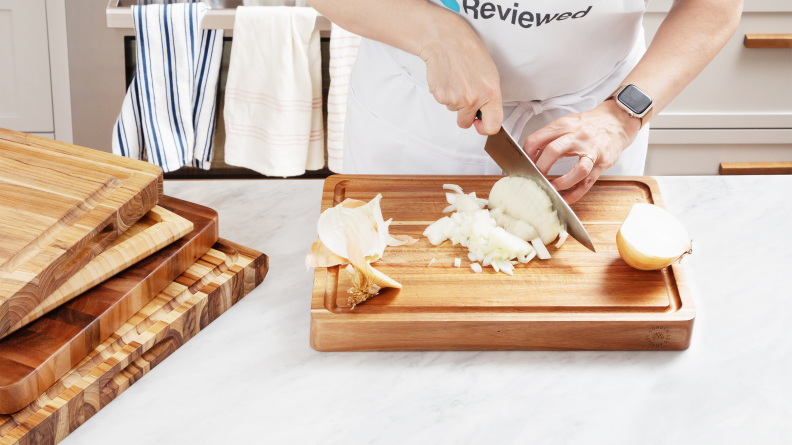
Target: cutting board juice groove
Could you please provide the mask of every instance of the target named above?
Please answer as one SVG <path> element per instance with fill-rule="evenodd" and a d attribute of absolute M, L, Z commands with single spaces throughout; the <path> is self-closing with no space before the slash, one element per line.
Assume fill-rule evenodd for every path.
<path fill-rule="evenodd" d="M 654 179 L 642 177 L 607 177 L 597 182 L 590 192 L 573 207 L 591 235 L 598 253 L 590 252 L 571 238 L 559 249 L 547 246 L 554 258 L 517 266 L 513 277 L 485 268 L 481 274 L 471 272 L 466 249 L 446 242 L 434 247 L 421 234 L 428 224 L 442 217 L 442 209 L 447 205 L 442 184 L 454 183 L 485 198 L 498 177 L 374 176 L 334 176 L 327 179 L 323 193 L 322 211 L 348 197 L 367 201 L 382 192 L 383 217 L 392 218 L 391 233 L 408 234 L 420 240 L 414 245 L 387 248 L 384 258 L 373 265 L 402 284 L 404 289 L 383 289 L 379 295 L 351 310 L 346 301 L 350 280 L 338 267 L 316 269 L 312 308 L 311 343 L 316 350 L 446 350 L 547 349 L 626 350 L 687 349 L 695 313 L 682 266 L 677 264 L 660 271 L 646 272 L 632 269 L 619 257 L 614 237 L 634 202 L 648 202 L 662 206 L 662 198 Z M 452 264 L 455 257 L 463 258 L 462 268 L 455 268 Z M 433 257 L 437 262 L 427 267 Z"/>
<path fill-rule="evenodd" d="M 211 281 L 195 291 L 180 304 L 173 304 L 174 298 L 185 293 L 188 287 L 175 283 L 167 288 L 35 401 L 25 408 L 11 415 L 0 415 L 0 445 L 51 445 L 59 442 L 112 401 L 138 379 L 201 331 L 262 282 L 268 271 L 268 256 L 248 248 L 220 239 L 214 247 L 215 251 L 222 251 L 224 257 L 234 256 L 237 262 Z M 218 263 L 211 252 L 202 258 L 208 263 Z"/>
<path fill-rule="evenodd" d="M 3 241 L 0 245 L 0 337 L 18 322 L 152 208 L 156 205 L 161 187 L 162 171 L 156 166 L 54 141 L 0 129 L 0 237 Z"/>

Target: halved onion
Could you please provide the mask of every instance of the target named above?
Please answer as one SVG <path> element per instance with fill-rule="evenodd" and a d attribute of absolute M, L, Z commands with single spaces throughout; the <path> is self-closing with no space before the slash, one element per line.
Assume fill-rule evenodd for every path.
<path fill-rule="evenodd" d="M 676 218 L 663 208 L 651 204 L 641 203 L 635 203 L 617 234 L 617 248 L 622 258 L 631 266 L 640 270 L 656 270 L 664 268 L 692 252 L 692 242 L 685 228 Z"/>

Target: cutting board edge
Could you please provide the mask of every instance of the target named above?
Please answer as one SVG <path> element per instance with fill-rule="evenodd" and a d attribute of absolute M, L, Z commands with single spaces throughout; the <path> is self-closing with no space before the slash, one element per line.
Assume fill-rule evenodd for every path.
<path fill-rule="evenodd" d="M 690 345 L 696 313 L 690 313 L 678 320 L 663 319 L 636 321 L 570 321 L 547 320 L 489 321 L 485 320 L 469 321 L 421 321 L 411 322 L 397 321 L 387 322 L 382 320 L 365 322 L 352 322 L 312 316 L 310 338 L 310 347 L 321 352 L 360 351 L 382 351 L 523 350 L 625 350 L 657 350 L 670 351 L 687 349 Z M 398 334 L 394 334 L 394 327 L 398 327 Z"/>

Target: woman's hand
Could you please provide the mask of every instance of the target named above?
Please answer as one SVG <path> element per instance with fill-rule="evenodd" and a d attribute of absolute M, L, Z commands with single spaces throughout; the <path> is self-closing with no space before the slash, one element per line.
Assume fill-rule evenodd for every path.
<path fill-rule="evenodd" d="M 568 173 L 552 181 L 551 184 L 558 190 L 569 190 L 563 197 L 569 203 L 576 202 L 591 188 L 602 172 L 616 163 L 624 149 L 632 143 L 640 129 L 640 119 L 631 117 L 612 100 L 607 100 L 593 110 L 581 113 L 570 114 L 555 121 L 531 135 L 526 140 L 523 149 L 536 164 L 539 170 L 546 175 L 557 160 L 564 157 L 581 157 L 574 168 Z"/>
<path fill-rule="evenodd" d="M 422 58 L 427 66 L 427 80 L 430 91 L 439 103 L 458 113 L 457 124 L 463 128 L 468 128 L 475 123 L 476 129 L 480 134 L 494 134 L 499 131 L 503 118 L 501 103 L 500 78 L 495 64 L 477 35 L 462 17 L 449 9 L 424 0 L 373 1 L 369 0 L 309 0 L 310 4 L 319 12 L 341 27 L 364 37 L 382 42 Z M 482 110 L 483 120 L 474 120 L 477 110 Z"/>
<path fill-rule="evenodd" d="M 431 39 L 418 54 L 426 63 L 428 86 L 436 101 L 452 111 L 457 112 L 457 125 L 462 128 L 468 128 L 474 124 L 479 134 L 488 135 L 497 133 L 502 125 L 503 115 L 499 73 L 491 57 L 478 37 L 464 20 L 456 16 L 440 23 L 449 29 L 438 31 L 435 38 Z M 475 119 L 478 110 L 482 111 L 482 120 Z M 448 14 L 447 10 L 438 12 Z"/>

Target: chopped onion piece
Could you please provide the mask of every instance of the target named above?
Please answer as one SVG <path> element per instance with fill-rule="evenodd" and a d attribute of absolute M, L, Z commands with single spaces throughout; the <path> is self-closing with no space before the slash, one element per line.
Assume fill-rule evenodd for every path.
<path fill-rule="evenodd" d="M 426 266 L 428 267 L 435 263 L 435 258 L 432 258 L 428 265 Z"/>
<path fill-rule="evenodd" d="M 457 268 L 461 266 L 461 258 L 455 258 L 454 263 L 454 267 L 458 267 Z"/>
<path fill-rule="evenodd" d="M 454 191 L 459 194 L 463 194 L 464 193 L 462 188 L 458 185 L 454 184 L 444 184 L 442 188 L 446 190 L 450 190 Z"/>
<path fill-rule="evenodd" d="M 535 250 L 529 254 L 524 262 L 527 263 L 531 261 L 537 254 L 536 250 Z"/>
<path fill-rule="evenodd" d="M 554 247 L 559 248 L 563 245 L 566 240 L 568 236 L 568 232 L 562 228 L 560 231 L 559 238 L 559 240 Z"/>
<path fill-rule="evenodd" d="M 535 249 L 536 253 L 540 259 L 550 259 L 551 257 L 547 249 L 540 238 L 537 237 L 531 241 L 531 243 Z"/>
<path fill-rule="evenodd" d="M 471 269 L 476 273 L 480 273 L 482 272 L 482 268 L 480 264 L 476 263 L 472 263 L 471 265 Z"/>
<path fill-rule="evenodd" d="M 457 207 L 457 211 L 462 212 L 475 212 L 482 209 L 486 204 L 486 200 L 482 200 L 469 195 L 460 194 L 455 196 L 455 203 Z"/>

